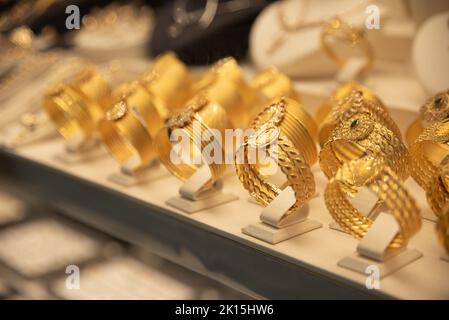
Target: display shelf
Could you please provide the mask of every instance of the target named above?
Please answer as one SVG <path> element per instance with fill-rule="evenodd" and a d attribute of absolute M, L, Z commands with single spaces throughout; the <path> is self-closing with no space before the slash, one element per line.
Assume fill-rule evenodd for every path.
<path fill-rule="evenodd" d="M 59 137 L 14 150 L 4 148 L 0 152 L 3 171 L 18 181 L 24 181 L 37 194 L 52 205 L 82 222 L 107 232 L 119 238 L 144 247 L 165 258 L 208 276 L 255 297 L 272 298 L 392 298 L 409 299 L 424 298 L 449 299 L 448 263 L 439 258 L 444 251 L 437 241 L 434 221 L 423 220 L 423 227 L 417 236 L 412 239 L 410 246 L 422 252 L 424 256 L 420 259 L 381 280 L 381 290 L 368 290 L 365 285 L 367 276 L 338 267 L 337 262 L 355 251 L 357 241 L 344 233 L 328 228 L 331 218 L 326 209 L 322 196 L 326 180 L 315 165 L 314 170 L 319 194 L 309 202 L 311 217 L 323 223 L 324 227 L 278 244 L 272 245 L 243 234 L 241 228 L 258 219 L 261 207 L 248 201 L 248 195 L 231 172 L 225 179 L 225 190 L 239 195 L 239 200 L 189 215 L 165 205 L 166 200 L 176 195 L 181 182 L 170 175 L 139 186 L 124 187 L 110 181 L 107 176 L 119 169 L 114 160 L 105 152 L 103 156 L 90 161 L 67 165 L 57 160 L 56 155 L 64 151 L 64 142 Z M 411 181 L 407 183 L 415 195 L 424 213 L 430 213 L 421 191 Z"/>

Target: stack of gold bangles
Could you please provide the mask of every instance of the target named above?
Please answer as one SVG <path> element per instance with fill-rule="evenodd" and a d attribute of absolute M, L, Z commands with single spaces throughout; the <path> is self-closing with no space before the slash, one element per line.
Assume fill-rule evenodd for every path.
<path fill-rule="evenodd" d="M 356 209 L 349 200 L 361 187 L 366 187 L 377 195 L 378 199 L 377 204 L 383 204 L 396 219 L 399 225 L 399 231 L 386 250 L 392 251 L 404 246 L 411 237 L 420 229 L 421 223 L 420 213 L 413 198 L 403 186 L 403 181 L 408 177 L 410 169 L 410 159 L 408 151 L 402 140 L 401 134 L 399 129 L 392 119 L 383 103 L 367 88 L 355 82 L 350 82 L 337 89 L 330 99 L 319 109 L 316 118 L 319 123 L 319 141 L 322 146 L 319 156 L 321 169 L 329 180 L 325 193 L 325 201 L 329 212 L 342 229 L 357 239 L 363 238 L 374 221 Z"/>
<path fill-rule="evenodd" d="M 267 206 L 286 188 L 291 187 L 296 200 L 284 214 L 284 218 L 297 211 L 315 195 L 315 180 L 311 168 L 319 159 L 319 166 L 329 181 L 324 194 L 326 206 L 333 218 L 348 233 L 358 239 L 365 236 L 373 221 L 355 208 L 349 200 L 360 188 L 366 187 L 377 195 L 379 204 L 383 204 L 396 219 L 399 226 L 398 233 L 389 245 L 388 250 L 394 250 L 404 246 L 421 226 L 420 212 L 413 198 L 402 183 L 410 174 L 426 192 L 428 203 L 439 219 L 438 226 L 439 237 L 448 249 L 449 203 L 449 92 L 443 92 L 428 100 L 421 110 L 421 117 L 412 124 L 407 133 L 410 154 L 402 139 L 401 132 L 389 113 L 387 108 L 374 92 L 355 81 L 348 82 L 337 89 L 312 118 L 302 104 L 291 80 L 275 68 L 266 69 L 247 82 L 236 60 L 230 57 L 220 60 L 199 77 L 192 76 L 186 66 L 172 53 L 166 53 L 156 58 L 150 69 L 136 80 L 122 84 L 113 90 L 95 67 L 89 65 L 74 77 L 51 88 L 44 97 L 43 106 L 60 133 L 74 150 L 80 149 L 97 135 L 125 172 L 136 174 L 157 159 L 175 176 L 184 181 L 193 176 L 200 167 L 210 169 L 210 178 L 199 191 L 209 190 L 228 170 L 227 151 L 236 152 L 234 162 L 237 175 L 244 188 L 262 205 Z M 328 36 L 340 38 L 340 33 L 365 49 L 368 59 L 365 69 L 371 67 L 372 54 L 369 45 L 364 43 L 361 35 L 337 19 L 331 23 L 323 33 L 323 46 L 342 64 L 342 59 L 333 53 Z M 241 145 L 236 147 L 236 136 L 231 149 L 226 145 L 227 129 L 247 128 Z M 322 148 L 317 153 L 317 142 Z"/>
<path fill-rule="evenodd" d="M 407 131 L 407 140 L 410 145 L 411 161 L 411 173 L 416 182 L 423 188 L 426 193 L 427 202 L 438 219 L 437 228 L 439 238 L 449 253 L 449 145 L 449 90 L 440 93 L 429 99 L 421 108 L 421 112 L 420 117 L 411 124 Z"/>
<path fill-rule="evenodd" d="M 286 185 L 278 186 L 269 181 L 269 177 L 261 173 L 261 164 L 255 161 L 250 158 L 251 149 L 264 152 L 269 157 L 270 153 L 275 155 L 278 166 L 287 179 L 287 185 L 291 187 L 295 193 L 296 201 L 283 216 L 286 216 L 298 210 L 308 200 L 314 195 L 315 191 L 314 177 L 310 167 L 317 161 L 317 153 L 314 138 L 317 130 L 314 121 L 297 101 L 287 98 L 283 98 L 275 100 L 258 115 L 252 122 L 250 126 L 254 131 L 253 135 L 246 138 L 237 155 L 235 164 L 238 177 L 242 184 L 257 201 L 266 206 L 277 196 Z"/>
<path fill-rule="evenodd" d="M 66 83 L 62 82 L 48 90 L 44 97 L 43 106 L 50 119 L 55 125 L 59 133 L 68 141 L 70 148 L 75 150 L 83 147 L 86 143 L 90 141 L 96 130 L 96 126 L 99 120 L 103 117 L 104 113 L 110 102 L 111 92 L 109 85 L 97 71 L 94 66 L 88 66 Z"/>
<path fill-rule="evenodd" d="M 157 57 L 152 67 L 141 79 L 124 85 L 117 89 L 118 100 L 106 113 L 105 117 L 100 122 L 98 127 L 101 139 L 112 155 L 124 168 L 131 172 L 140 170 L 148 165 L 151 161 L 157 157 L 153 141 L 158 131 L 163 127 L 165 122 L 174 110 L 181 107 L 190 95 L 191 80 L 186 66 L 171 52 Z"/>
<path fill-rule="evenodd" d="M 207 165 L 211 173 L 211 179 L 204 185 L 203 189 L 209 188 L 224 175 L 227 167 L 225 160 L 225 147 L 223 139 L 225 135 L 225 129 L 232 129 L 245 124 L 246 118 L 241 115 L 242 109 L 246 115 L 255 99 L 255 94 L 242 77 L 241 71 L 236 61 L 232 58 L 225 58 L 216 63 L 193 85 L 196 95 L 188 101 L 183 111 L 174 115 L 166 122 L 165 127 L 157 134 L 156 147 L 160 160 L 172 174 L 184 181 L 191 177 L 201 165 Z M 213 158 L 207 153 L 207 147 L 212 142 L 214 152 Z M 187 141 L 188 147 L 182 148 L 182 140 Z M 187 149 L 187 154 L 180 154 Z"/>

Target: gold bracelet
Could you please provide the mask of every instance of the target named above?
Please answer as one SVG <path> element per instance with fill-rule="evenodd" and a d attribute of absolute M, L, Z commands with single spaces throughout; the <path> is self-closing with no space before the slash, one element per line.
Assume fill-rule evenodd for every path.
<path fill-rule="evenodd" d="M 408 128 L 405 135 L 408 145 L 410 145 L 415 141 L 425 128 L 434 123 L 443 121 L 449 117 L 449 89 L 448 91 L 439 93 L 430 98 L 421 106 L 420 111 L 420 115 Z"/>
<path fill-rule="evenodd" d="M 445 214 L 441 214 L 437 222 L 437 232 L 440 243 L 443 245 L 447 253 L 449 253 L 449 212 L 447 207 L 444 213 Z"/>
<path fill-rule="evenodd" d="M 115 159 L 124 167 L 132 171 L 138 171 L 142 169 L 157 157 L 153 140 L 172 112 L 181 106 L 189 94 L 190 86 L 190 78 L 186 67 L 172 52 L 156 58 L 151 70 L 144 75 L 141 80 L 123 85 L 117 89 L 120 99 L 112 108 L 107 111 L 106 117 L 99 122 L 98 129 L 102 141 Z"/>
<path fill-rule="evenodd" d="M 321 47 L 327 54 L 337 65 L 342 66 L 346 63 L 347 59 L 337 54 L 333 47 L 335 40 L 342 42 L 352 48 L 357 46 L 362 50 L 366 57 L 366 63 L 360 73 L 362 75 L 367 73 L 372 68 L 374 60 L 374 51 L 370 43 L 364 35 L 363 30 L 352 27 L 338 18 L 331 19 L 323 28 L 321 34 Z"/>
<path fill-rule="evenodd" d="M 401 133 L 399 128 L 389 114 L 387 109 L 376 95 L 369 89 L 354 81 L 351 81 L 340 87 L 332 94 L 331 98 L 320 107 L 317 112 L 315 118 L 319 126 L 318 140 L 321 147 L 328 140 L 336 126 L 343 121 L 357 113 L 363 112 L 372 114 L 373 120 L 382 124 L 392 131 L 399 137 L 401 137 Z"/>
<path fill-rule="evenodd" d="M 105 110 L 111 99 L 111 91 L 108 84 L 96 70 L 94 66 L 87 66 L 84 70 L 79 73 L 69 80 L 67 84 L 61 83 L 48 90 L 43 99 L 43 107 L 50 119 L 55 125 L 59 133 L 67 140 L 74 142 L 72 146 L 76 148 L 80 148 L 91 139 L 95 131 L 97 123 L 103 116 Z"/>
<path fill-rule="evenodd" d="M 203 92 L 214 102 L 222 106 L 225 110 L 234 128 L 246 128 L 250 119 L 252 113 L 252 109 L 255 105 L 256 97 L 254 90 L 246 83 L 239 66 L 236 60 L 231 57 L 221 59 L 217 62 L 194 84 L 193 89 L 195 93 Z"/>
<path fill-rule="evenodd" d="M 203 187 L 203 191 L 212 186 L 216 181 L 222 177 L 226 170 L 224 146 L 223 140 L 219 139 L 210 129 L 219 130 L 222 139 L 225 137 L 225 129 L 233 127 L 230 123 L 225 110 L 218 104 L 213 101 L 203 94 L 200 94 L 191 99 L 183 111 L 173 116 L 166 122 L 165 127 L 160 130 L 155 139 L 156 147 L 161 162 L 171 173 L 182 181 L 186 181 L 199 169 L 200 165 L 208 165 L 211 174 L 211 178 Z M 220 161 L 215 161 L 206 152 L 210 146 L 214 149 L 214 157 L 218 149 L 220 153 L 218 156 Z M 176 156 L 176 161 L 172 158 Z"/>
<path fill-rule="evenodd" d="M 298 210 L 308 200 L 314 195 L 315 191 L 314 177 L 310 167 L 316 157 L 316 146 L 311 136 L 301 121 L 304 116 L 304 111 L 299 103 L 290 98 L 277 99 L 262 111 L 252 122 L 251 127 L 255 133 L 245 139 L 244 143 L 239 150 L 236 157 L 235 164 L 237 175 L 243 186 L 257 201 L 266 206 L 278 195 L 285 186 L 279 187 L 269 181 L 269 177 L 260 171 L 260 164 L 256 161 L 252 165 L 249 156 L 250 149 L 265 148 L 266 155 L 275 155 L 277 166 L 287 178 L 287 184 L 295 191 L 296 203 L 290 207 L 285 216 Z"/>
<path fill-rule="evenodd" d="M 277 98 L 286 97 L 293 99 L 297 101 L 301 101 L 300 96 L 294 87 L 293 83 L 288 76 L 287 76 L 274 67 L 270 67 L 256 75 L 251 81 L 249 85 L 253 89 L 257 96 L 257 101 L 251 111 L 250 119 L 252 119 L 263 110 L 267 103 Z"/>
<path fill-rule="evenodd" d="M 424 129 L 422 133 L 410 147 L 411 161 L 411 173 L 416 182 L 425 190 L 429 205 L 436 215 L 440 216 L 449 202 L 449 147 L 449 118 L 439 123 L 435 123 Z"/>
<path fill-rule="evenodd" d="M 378 122 L 373 121 L 370 114 L 361 113 L 353 116 L 342 122 L 333 132 L 328 142 L 325 143 L 319 155 L 321 169 L 325 174 L 329 178 L 333 177 L 341 165 L 346 162 L 359 158 L 367 154 L 374 154 L 384 159 L 386 164 L 398 175 L 400 179 L 405 180 L 409 174 L 409 156 L 408 151 L 400 138 L 396 136 L 393 132 Z"/>
<path fill-rule="evenodd" d="M 369 155 L 343 164 L 334 177 L 330 179 L 324 194 L 326 205 L 331 215 L 337 223 L 341 226 L 343 230 L 350 234 L 357 239 L 363 238 L 374 221 L 353 207 L 348 197 L 353 196 L 361 187 L 365 186 L 378 195 L 379 201 L 383 202 L 397 221 L 400 229 L 398 233 L 389 245 L 388 250 L 394 250 L 403 247 L 413 235 L 417 233 L 421 226 L 421 218 L 419 209 L 416 204 L 414 199 L 404 187 L 400 178 L 386 165 L 382 159 L 373 155 Z"/>

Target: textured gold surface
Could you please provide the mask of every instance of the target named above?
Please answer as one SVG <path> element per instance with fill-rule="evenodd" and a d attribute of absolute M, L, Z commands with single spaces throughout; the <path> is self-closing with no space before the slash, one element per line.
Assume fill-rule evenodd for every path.
<path fill-rule="evenodd" d="M 449 118 L 449 91 L 441 92 L 435 95 L 430 98 L 421 106 L 420 110 L 420 114 L 418 118 L 410 125 L 406 132 L 406 140 L 409 146 L 414 142 L 426 127 L 434 123 L 440 122 L 448 118 Z"/>
<path fill-rule="evenodd" d="M 197 151 L 201 152 L 203 162 L 206 156 L 203 152 L 209 143 L 214 143 L 214 150 L 220 150 L 222 163 L 206 163 L 209 167 L 211 174 L 211 178 L 209 182 L 205 184 L 203 188 L 206 189 L 213 185 L 213 183 L 223 176 L 227 167 L 225 163 L 224 147 L 224 143 L 216 137 L 211 140 L 205 138 L 204 135 L 208 129 L 215 129 L 219 131 L 223 139 L 225 137 L 224 130 L 232 127 L 228 119 L 226 111 L 218 104 L 213 102 L 203 95 L 199 95 L 190 101 L 185 109 L 168 120 L 164 128 L 159 131 L 155 140 L 158 153 L 162 164 L 175 176 L 184 181 L 191 177 L 199 168 L 199 164 L 190 163 L 186 160 L 181 163 L 174 163 L 171 159 L 171 152 L 176 141 L 170 141 L 170 136 L 173 130 L 179 129 L 184 131 L 189 140 L 189 147 L 190 153 Z M 194 130 L 195 124 L 198 126 L 199 130 Z"/>
<path fill-rule="evenodd" d="M 341 123 L 337 126 L 328 142 L 325 143 L 319 155 L 320 159 L 320 166 L 322 170 L 328 178 L 333 177 L 341 165 L 347 162 L 361 157 L 367 154 L 372 154 L 384 159 L 385 163 L 398 175 L 401 180 L 405 180 L 409 175 L 409 154 L 407 149 L 400 138 L 399 138 L 390 130 L 385 127 L 381 124 L 373 121 L 370 114 L 361 113 L 355 115 Z"/>
<path fill-rule="evenodd" d="M 296 201 L 294 205 L 290 207 L 286 215 L 295 212 L 315 194 L 315 182 L 310 167 L 316 160 L 316 147 L 313 138 L 301 121 L 306 115 L 297 101 L 285 98 L 281 98 L 274 101 L 261 112 L 253 121 L 251 126 L 256 132 L 269 133 L 279 131 L 276 144 L 266 143 L 264 138 L 260 143 L 267 147 L 266 152 L 274 154 L 277 166 L 287 178 L 287 185 L 291 187 L 295 193 Z M 277 196 L 286 185 L 278 186 L 269 181 L 269 177 L 261 173 L 259 163 L 251 164 L 248 154 L 252 144 L 258 144 L 257 140 L 247 136 L 239 152 L 243 153 L 242 161 L 235 164 L 237 175 L 243 186 L 257 201 L 266 206 Z M 255 143 L 250 143 L 251 139 L 256 141 Z M 314 121 L 309 117 L 310 122 Z"/>
<path fill-rule="evenodd" d="M 75 75 L 65 83 L 60 83 L 48 90 L 44 96 L 43 103 L 43 107 L 60 134 L 66 139 L 70 139 L 77 135 L 81 136 L 83 140 L 80 146 L 89 141 L 95 131 L 97 122 L 103 117 L 107 105 L 110 101 L 111 93 L 108 83 L 97 72 L 94 66 L 86 66 L 82 71 Z"/>
<path fill-rule="evenodd" d="M 354 81 L 351 81 L 337 89 L 331 96 L 317 111 L 315 118 L 319 126 L 319 142 L 321 146 L 328 140 L 336 126 L 341 122 L 358 113 L 369 113 L 373 120 L 382 124 L 392 131 L 399 137 L 401 137 L 401 133 L 398 127 L 391 117 L 387 109 L 376 95 L 369 89 Z"/>
<path fill-rule="evenodd" d="M 140 80 L 124 84 L 117 88 L 113 94 L 117 101 L 106 113 L 105 117 L 99 122 L 98 129 L 102 141 L 115 159 L 123 166 L 131 157 L 137 155 L 140 161 L 134 170 L 140 170 L 149 164 L 157 155 L 153 141 L 157 133 L 163 126 L 168 117 L 182 105 L 190 95 L 191 80 L 186 67 L 173 53 L 167 53 L 156 58 L 150 70 L 145 73 Z"/>
<path fill-rule="evenodd" d="M 411 173 L 416 182 L 425 190 L 429 205 L 436 215 L 440 216 L 449 203 L 448 181 L 449 179 L 449 149 L 448 145 L 449 139 L 449 120 L 447 119 L 439 123 L 435 123 L 424 129 L 415 142 L 410 146 L 411 160 Z"/>
<path fill-rule="evenodd" d="M 369 155 L 343 164 L 334 177 L 330 179 L 324 194 L 326 205 L 330 213 L 336 222 L 341 226 L 343 230 L 350 234 L 357 239 L 363 238 L 374 221 L 369 218 L 354 207 L 348 198 L 355 195 L 361 187 L 365 186 L 378 196 L 380 202 L 384 203 L 388 209 L 398 222 L 400 230 L 389 246 L 388 250 L 394 250 L 404 246 L 413 235 L 417 233 L 421 226 L 421 218 L 419 209 L 416 204 L 414 199 L 404 187 L 401 180 L 392 169 L 386 166 L 382 159 L 373 155 Z"/>

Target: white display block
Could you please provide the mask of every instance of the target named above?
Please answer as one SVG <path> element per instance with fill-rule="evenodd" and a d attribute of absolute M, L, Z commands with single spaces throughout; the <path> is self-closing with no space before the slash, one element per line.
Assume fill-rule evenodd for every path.
<path fill-rule="evenodd" d="M 92 161 L 99 158 L 106 156 L 107 154 L 106 150 L 100 145 L 99 141 L 95 140 L 89 143 L 81 149 L 75 151 L 66 145 L 66 149 L 61 152 L 59 152 L 54 155 L 55 159 L 65 164 L 70 165 L 79 163 Z"/>
<path fill-rule="evenodd" d="M 356 254 L 344 258 L 338 262 L 339 266 L 364 274 L 368 266 L 375 265 L 379 268 L 380 273 L 380 277 L 384 277 L 420 258 L 423 255 L 418 251 L 414 249 L 407 249 L 406 247 L 392 251 L 387 250 L 388 246 L 399 231 L 399 225 L 392 215 L 384 213 L 380 213 L 378 217 L 371 226 L 364 238 L 359 241 Z"/>
<path fill-rule="evenodd" d="M 203 191 L 203 187 L 210 179 L 211 175 L 208 166 L 203 165 L 179 188 L 179 196 L 173 197 L 166 201 L 166 204 L 183 211 L 187 213 L 193 213 L 214 207 L 238 199 L 238 197 L 232 194 L 222 192 L 223 184 L 222 180 L 216 181 L 213 186 Z"/>
<path fill-rule="evenodd" d="M 118 172 L 113 173 L 107 178 L 111 181 L 120 185 L 127 187 L 138 185 L 148 182 L 156 180 L 169 175 L 169 173 L 164 166 L 160 165 L 159 161 L 155 161 L 147 167 L 140 170 L 136 172 L 129 172 L 123 168 Z"/>
<path fill-rule="evenodd" d="M 230 193 L 225 193 L 219 190 L 216 194 L 212 194 L 206 198 L 195 200 L 188 199 L 180 196 L 173 197 L 166 201 L 166 204 L 170 206 L 180 210 L 186 213 L 192 214 L 201 211 L 215 207 L 232 201 L 238 200 L 238 196 Z"/>
<path fill-rule="evenodd" d="M 414 249 L 406 249 L 399 254 L 383 262 L 374 261 L 368 258 L 361 256 L 357 253 L 355 253 L 352 255 L 344 258 L 338 262 L 338 266 L 354 271 L 358 273 L 366 275 L 367 268 L 374 265 L 378 267 L 380 274 L 380 278 L 383 278 L 406 266 L 422 257 L 424 255 L 418 251 Z"/>
<path fill-rule="evenodd" d="M 309 210 L 309 206 L 307 203 L 296 212 L 284 217 L 289 208 L 294 204 L 296 200 L 294 190 L 290 187 L 286 187 L 270 204 L 263 209 L 260 215 L 260 222 L 252 223 L 241 229 L 243 233 L 272 244 L 278 243 L 313 230 L 322 227 L 322 224 L 314 220 L 308 219 Z"/>
<path fill-rule="evenodd" d="M 245 234 L 266 242 L 271 244 L 275 244 L 314 230 L 322 227 L 321 223 L 317 221 L 309 219 L 306 219 L 302 221 L 283 228 L 276 228 L 265 223 L 260 222 L 249 224 L 246 227 L 242 228 L 242 232 Z"/>

